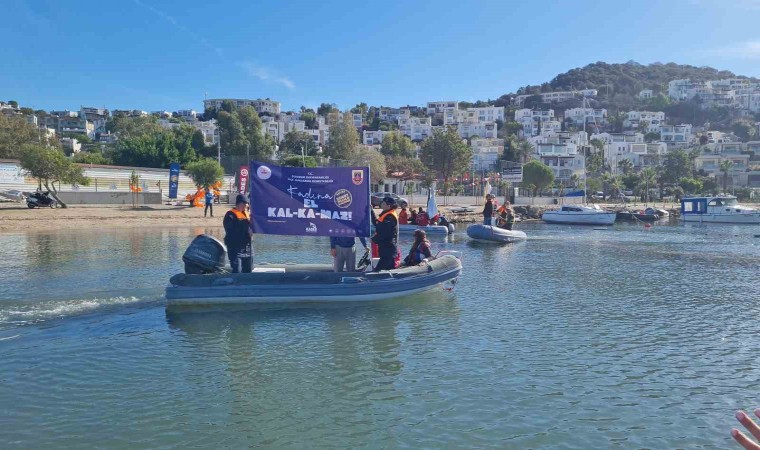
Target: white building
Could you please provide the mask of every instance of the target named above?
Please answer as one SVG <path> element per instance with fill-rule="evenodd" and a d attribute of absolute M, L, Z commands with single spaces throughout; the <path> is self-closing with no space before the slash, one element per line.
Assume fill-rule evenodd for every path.
<path fill-rule="evenodd" d="M 646 122 L 647 126 L 646 132 L 659 132 L 661 125 L 665 123 L 665 112 L 637 111 L 629 111 L 626 118 L 623 122 L 623 126 L 626 128 L 634 128 L 638 129 L 642 123 Z"/>
<path fill-rule="evenodd" d="M 642 100 L 647 100 L 653 98 L 653 90 L 649 89 L 645 89 L 645 90 L 640 91 L 638 95 L 638 98 Z"/>
<path fill-rule="evenodd" d="M 670 147 L 684 147 L 690 144 L 693 138 L 692 133 L 692 124 L 682 124 L 680 125 L 663 125 L 660 127 L 661 141 L 666 143 Z"/>
<path fill-rule="evenodd" d="M 495 169 L 500 155 L 503 153 L 504 147 L 504 139 L 493 138 L 491 139 L 472 139 L 471 146 L 473 152 L 471 164 L 473 169 L 478 171 L 485 170 L 487 171 Z"/>
<path fill-rule="evenodd" d="M 427 102 L 427 115 L 431 116 L 442 115 L 446 109 L 452 110 L 450 109 L 458 110 L 458 101 L 441 101 L 437 102 Z"/>
<path fill-rule="evenodd" d="M 62 147 L 67 150 L 66 154 L 75 154 L 80 152 L 82 145 L 77 139 L 73 139 L 68 137 L 64 137 L 60 139 Z"/>
<path fill-rule="evenodd" d="M 419 117 L 410 117 L 399 122 L 400 131 L 407 136 L 413 141 L 417 142 L 425 140 L 432 135 L 432 121 L 430 117 L 421 118 Z"/>
<path fill-rule="evenodd" d="M 265 113 L 271 115 L 275 115 L 280 113 L 280 103 L 269 99 L 243 99 L 222 98 L 218 99 L 208 99 L 204 100 L 204 109 L 220 109 L 224 101 L 228 100 L 232 102 L 238 109 L 246 106 L 251 106 L 260 114 Z"/>
<path fill-rule="evenodd" d="M 460 123 L 457 128 L 460 136 L 464 139 L 475 137 L 478 137 L 486 139 L 491 138 L 497 138 L 497 128 L 496 123 L 484 123 L 478 122 L 476 123 Z"/>
<path fill-rule="evenodd" d="M 381 107 L 379 111 L 379 117 L 381 121 L 393 123 L 398 123 L 402 120 L 407 119 L 411 116 L 411 111 L 407 108 L 391 108 Z"/>
<path fill-rule="evenodd" d="M 517 106 L 521 106 L 524 104 L 525 100 L 535 95 L 540 95 L 542 103 L 558 103 L 571 100 L 577 97 L 593 97 L 597 96 L 598 92 L 596 89 L 583 89 L 585 90 L 573 91 L 563 91 L 549 92 L 537 94 L 527 94 L 519 95 L 514 98 L 514 102 Z"/>
<path fill-rule="evenodd" d="M 262 133 L 271 135 L 277 144 L 282 141 L 287 133 L 294 131 L 299 132 L 305 131 L 305 121 L 296 120 L 288 121 L 275 120 L 270 117 L 265 117 L 262 123 Z"/>
<path fill-rule="evenodd" d="M 362 143 L 365 145 L 381 145 L 385 137 L 390 131 L 377 130 L 377 131 L 368 130 L 364 130 L 362 134 Z"/>
<path fill-rule="evenodd" d="M 483 107 L 469 108 L 468 107 L 467 111 L 476 113 L 479 122 L 487 122 L 504 121 L 504 107 L 490 106 Z"/>
<path fill-rule="evenodd" d="M 359 113 L 352 113 L 352 118 L 354 126 L 355 127 L 359 129 L 362 127 L 363 121 L 363 115 Z"/>
<path fill-rule="evenodd" d="M 536 153 L 535 156 L 544 164 L 550 167 L 554 173 L 555 179 L 566 184 L 570 182 L 573 175 L 583 178 L 584 172 L 584 157 L 582 152 L 580 152 L 578 146 L 570 142 L 561 142 L 558 137 L 546 139 L 542 142 L 535 144 Z"/>
<path fill-rule="evenodd" d="M 577 126 L 581 126 L 585 123 L 603 124 L 607 122 L 607 109 L 583 108 L 572 108 L 565 111 L 564 116 L 565 120 L 569 119 Z"/>
<path fill-rule="evenodd" d="M 555 114 L 553 109 L 543 110 L 533 110 L 526 108 L 515 110 L 515 121 L 521 124 L 523 129 L 523 135 L 527 137 L 536 136 L 545 129 L 547 125 L 550 130 L 555 131 L 561 131 L 561 123 L 555 120 Z"/>
<path fill-rule="evenodd" d="M 174 113 L 176 117 L 182 118 L 186 120 L 193 120 L 197 119 L 198 113 L 194 110 L 179 110 Z"/>

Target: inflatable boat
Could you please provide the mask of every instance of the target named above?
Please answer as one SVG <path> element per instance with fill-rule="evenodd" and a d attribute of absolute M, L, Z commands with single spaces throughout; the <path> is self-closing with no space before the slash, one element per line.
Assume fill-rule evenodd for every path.
<path fill-rule="evenodd" d="M 200 235 L 193 242 L 183 256 L 186 272 L 172 276 L 166 291 L 168 306 L 200 305 L 291 303 L 316 302 L 353 302 L 386 300 L 432 290 L 451 290 L 462 270 L 461 262 L 456 256 L 445 254 L 421 265 L 380 272 L 333 272 L 332 265 L 306 264 L 277 264 L 257 265 L 252 273 L 232 274 L 225 271 L 226 247 L 212 236 Z"/>
<path fill-rule="evenodd" d="M 527 239 L 527 236 L 524 232 L 515 230 L 508 230 L 494 226 L 479 224 L 472 224 L 467 227 L 466 231 L 468 236 L 476 242 L 491 243 L 511 243 Z"/>
<path fill-rule="evenodd" d="M 446 226 L 439 225 L 425 226 L 421 226 L 417 225 L 409 224 L 398 225 L 399 233 L 407 234 L 408 233 L 410 234 L 415 232 L 417 229 L 425 231 L 427 235 L 447 235 L 454 232 L 455 228 L 453 224 L 450 223 Z"/>

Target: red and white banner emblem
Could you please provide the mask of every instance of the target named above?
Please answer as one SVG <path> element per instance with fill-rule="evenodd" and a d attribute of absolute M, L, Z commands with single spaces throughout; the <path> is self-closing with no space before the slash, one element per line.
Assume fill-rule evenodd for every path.
<path fill-rule="evenodd" d="M 249 170 L 248 166 L 241 166 L 239 170 L 239 194 L 246 194 L 248 188 L 249 178 Z"/>

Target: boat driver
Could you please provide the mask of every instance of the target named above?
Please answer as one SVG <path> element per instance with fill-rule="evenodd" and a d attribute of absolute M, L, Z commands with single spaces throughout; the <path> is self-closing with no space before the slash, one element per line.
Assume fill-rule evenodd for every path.
<path fill-rule="evenodd" d="M 372 221 L 376 231 L 372 238 L 372 242 L 378 245 L 379 261 L 375 267 L 375 271 L 396 269 L 396 260 L 398 253 L 397 241 L 398 239 L 398 217 L 396 213 L 397 203 L 392 197 L 385 197 L 380 204 L 383 213 L 377 218 L 373 209 L 372 214 Z"/>
<path fill-rule="evenodd" d="M 233 273 L 248 273 L 252 272 L 252 259 L 253 253 L 251 243 L 252 234 L 251 223 L 248 207 L 249 202 L 247 197 L 243 194 L 239 194 L 236 199 L 236 203 L 235 207 L 226 213 L 223 220 L 223 224 L 225 231 L 225 235 L 224 242 L 227 247 L 228 256 Z"/>

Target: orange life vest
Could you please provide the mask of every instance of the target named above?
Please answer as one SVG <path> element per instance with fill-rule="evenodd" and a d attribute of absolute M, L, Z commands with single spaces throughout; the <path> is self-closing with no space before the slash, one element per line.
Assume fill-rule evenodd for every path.
<path fill-rule="evenodd" d="M 234 208 L 229 211 L 231 212 L 235 215 L 238 220 L 250 220 L 250 216 L 248 212 L 247 211 L 243 212 L 242 212 L 237 209 Z"/>
<path fill-rule="evenodd" d="M 398 215 L 394 209 L 391 209 L 384 213 L 382 213 L 378 219 L 379 222 L 383 222 L 385 218 L 389 215 L 393 215 L 396 219 L 397 223 L 398 221 Z"/>

